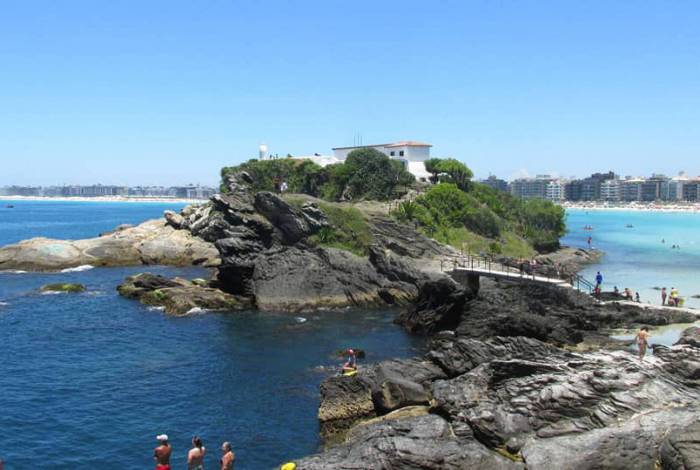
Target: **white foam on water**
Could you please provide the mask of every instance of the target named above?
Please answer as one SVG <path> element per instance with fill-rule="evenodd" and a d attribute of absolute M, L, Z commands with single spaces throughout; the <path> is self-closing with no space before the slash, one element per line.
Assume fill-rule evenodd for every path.
<path fill-rule="evenodd" d="M 43 291 L 42 293 L 41 291 L 41 295 L 59 295 L 64 294 L 67 292 L 61 291 Z"/>
<path fill-rule="evenodd" d="M 28 271 L 20 270 L 2 270 L 1 269 L 0 274 L 26 274 L 27 272 Z"/>
<path fill-rule="evenodd" d="M 89 265 L 82 265 L 75 267 L 71 268 L 67 268 L 60 271 L 62 273 L 77 272 L 81 272 L 93 269 L 95 267 L 94 266 L 87 264 Z"/>
<path fill-rule="evenodd" d="M 0 307 L 6 306 L 9 305 L 7 302 L 4 302 L 0 301 Z"/>
<path fill-rule="evenodd" d="M 188 315 L 205 313 L 209 310 L 198 307 L 195 307 L 186 312 Z"/>
<path fill-rule="evenodd" d="M 295 319 L 297 322 L 298 323 L 304 323 L 308 320 L 306 318 L 302 317 L 295 317 Z"/>
<path fill-rule="evenodd" d="M 165 309 L 165 307 L 163 306 L 151 306 L 146 308 L 148 309 L 146 310 L 153 311 L 164 311 Z"/>

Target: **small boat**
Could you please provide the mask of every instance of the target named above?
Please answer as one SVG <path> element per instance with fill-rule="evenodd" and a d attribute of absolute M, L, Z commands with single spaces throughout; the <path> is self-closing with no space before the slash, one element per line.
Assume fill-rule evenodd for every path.
<path fill-rule="evenodd" d="M 628 224 L 624 227 L 629 228 L 634 228 L 634 225 L 630 224 Z"/>

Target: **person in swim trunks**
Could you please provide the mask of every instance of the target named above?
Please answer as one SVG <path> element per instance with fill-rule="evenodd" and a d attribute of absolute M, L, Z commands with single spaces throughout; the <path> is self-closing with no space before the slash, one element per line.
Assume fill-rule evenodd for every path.
<path fill-rule="evenodd" d="M 171 470 L 170 459 L 172 451 L 171 447 L 168 442 L 168 436 L 165 434 L 161 434 L 156 437 L 160 445 L 154 449 L 154 459 L 156 462 L 155 470 Z"/>
<path fill-rule="evenodd" d="M 223 455 L 220 461 L 221 466 L 221 470 L 233 470 L 235 458 L 235 454 L 232 450 L 230 442 L 223 442 L 221 449 Z"/>

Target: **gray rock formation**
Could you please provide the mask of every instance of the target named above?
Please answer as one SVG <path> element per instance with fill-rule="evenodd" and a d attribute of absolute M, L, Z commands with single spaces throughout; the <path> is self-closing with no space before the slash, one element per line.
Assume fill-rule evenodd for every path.
<path fill-rule="evenodd" d="M 344 443 L 334 447 L 322 454 L 295 461 L 298 470 L 362 469 L 367 470 L 400 469 L 424 469 L 428 470 L 447 469 L 469 469 L 516 470 L 525 468 L 523 464 L 511 461 L 496 453 L 487 449 L 472 437 L 456 437 L 448 421 L 434 414 L 398 419 L 389 419 L 355 427 L 348 435 Z"/>
<path fill-rule="evenodd" d="M 175 229 L 163 220 L 152 220 L 134 227 L 125 228 L 96 238 L 72 241 L 41 238 L 35 238 L 0 248 L 0 270 L 53 271 L 85 265 L 100 266 L 117 266 L 147 264 L 217 266 L 220 262 L 219 254 L 214 245 L 194 236 L 190 232 Z"/>
<path fill-rule="evenodd" d="M 371 248 L 369 257 L 362 257 L 341 249 L 321 247 L 309 242 L 309 237 L 330 224 L 323 212 L 311 199 L 296 207 L 271 192 L 252 193 L 250 175 L 244 172 L 228 175 L 228 192 L 212 198 L 211 204 L 182 213 L 182 222 L 176 221 L 184 230 L 215 244 L 222 261 L 218 269 L 218 287 L 232 294 L 251 297 L 258 309 L 291 311 L 352 306 L 402 305 L 416 297 L 419 285 L 428 277 L 410 263 L 420 261 L 421 257 L 437 256 L 442 250 L 440 245 L 418 234 L 412 229 L 384 217 L 373 217 L 368 221 L 376 244 Z"/>
<path fill-rule="evenodd" d="M 677 345 L 684 344 L 692 346 L 696 348 L 700 348 L 700 328 L 695 326 L 691 326 L 683 331 L 679 339 L 675 344 Z"/>
<path fill-rule="evenodd" d="M 190 281 L 178 278 L 170 279 L 161 276 L 148 273 L 144 273 L 128 277 L 117 289 L 122 296 L 137 299 L 146 305 L 163 307 L 167 313 L 174 315 L 186 315 L 198 309 L 214 311 L 232 311 L 250 308 L 250 304 L 246 298 L 239 298 L 208 286 L 200 280 Z"/>
<path fill-rule="evenodd" d="M 610 351 L 582 354 L 569 352 L 531 338 L 517 337 L 497 337 L 484 341 L 444 332 L 435 337 L 424 360 L 390 361 L 369 367 L 353 378 L 339 377 L 329 379 L 323 386 L 333 382 L 333 394 L 322 386 L 320 419 L 342 416 L 344 427 L 326 428 L 347 433 L 341 443 L 320 454 L 297 461 L 301 468 L 434 468 L 615 469 L 640 468 L 700 468 L 698 427 L 700 391 L 695 381 L 700 361 L 700 350 L 686 345 L 669 348 L 655 347 L 655 357 L 641 362 L 630 352 Z M 417 416 L 412 411 L 417 408 L 424 411 Z M 450 432 L 440 432 L 441 426 L 447 426 Z M 344 392 L 351 383 L 353 393 Z M 455 449 L 469 449 L 464 453 L 456 453 Z M 430 405 L 416 408 L 415 403 Z"/>

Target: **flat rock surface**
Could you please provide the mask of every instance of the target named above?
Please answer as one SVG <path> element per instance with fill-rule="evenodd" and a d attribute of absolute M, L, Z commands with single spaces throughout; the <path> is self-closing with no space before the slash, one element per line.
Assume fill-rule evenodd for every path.
<path fill-rule="evenodd" d="M 99 237 L 74 241 L 42 238 L 34 238 L 0 248 L 0 270 L 53 271 L 85 265 L 100 266 L 117 266 L 147 264 L 217 266 L 220 262 L 219 253 L 213 245 L 183 230 L 176 230 L 164 220 L 151 220 L 134 227 L 125 228 Z"/>

